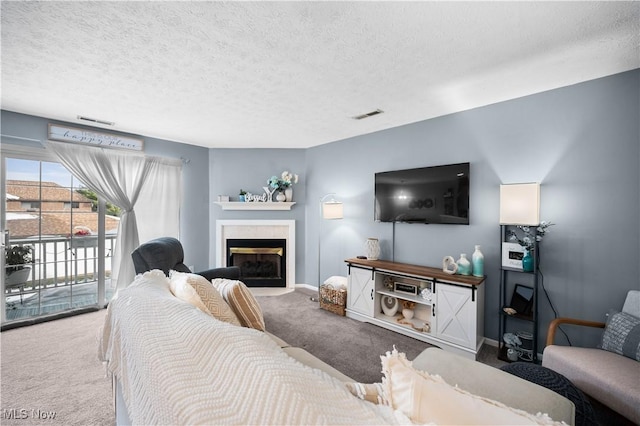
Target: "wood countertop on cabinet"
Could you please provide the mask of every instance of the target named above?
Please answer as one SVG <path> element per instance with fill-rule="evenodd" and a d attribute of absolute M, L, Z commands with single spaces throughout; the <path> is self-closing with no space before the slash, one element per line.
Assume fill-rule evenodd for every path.
<path fill-rule="evenodd" d="M 485 277 L 481 277 L 453 274 L 449 274 L 438 268 L 402 263 L 383 260 L 373 260 L 354 258 L 349 258 L 344 261 L 349 264 L 363 266 L 376 270 L 400 273 L 419 277 L 432 278 L 444 281 L 449 281 L 474 286 L 479 286 L 485 281 Z"/>

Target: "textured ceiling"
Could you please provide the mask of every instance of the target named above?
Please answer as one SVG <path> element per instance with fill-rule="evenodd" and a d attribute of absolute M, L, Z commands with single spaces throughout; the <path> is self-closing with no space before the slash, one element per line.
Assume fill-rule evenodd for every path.
<path fill-rule="evenodd" d="M 1 2 L 2 109 L 73 122 L 78 115 L 115 122 L 115 126 L 105 128 L 210 147 L 308 147 L 556 88 L 640 67 L 640 2 L 13 2 Z M 380 108 L 385 113 L 359 121 L 350 118 Z"/>

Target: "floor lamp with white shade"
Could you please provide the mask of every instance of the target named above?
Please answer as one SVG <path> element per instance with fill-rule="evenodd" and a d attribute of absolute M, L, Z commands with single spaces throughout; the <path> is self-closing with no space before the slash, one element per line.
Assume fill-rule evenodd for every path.
<path fill-rule="evenodd" d="M 330 193 L 323 196 L 320 200 L 320 219 L 318 238 L 318 290 L 320 289 L 321 281 L 320 263 L 321 257 L 321 246 L 322 224 L 323 220 L 335 220 L 343 218 L 343 203 L 335 200 L 335 193 Z M 317 301 L 316 297 L 311 297 L 311 300 Z"/>
<path fill-rule="evenodd" d="M 521 183 L 519 184 L 500 184 L 500 225 L 506 225 L 538 226 L 540 223 L 540 183 Z"/>

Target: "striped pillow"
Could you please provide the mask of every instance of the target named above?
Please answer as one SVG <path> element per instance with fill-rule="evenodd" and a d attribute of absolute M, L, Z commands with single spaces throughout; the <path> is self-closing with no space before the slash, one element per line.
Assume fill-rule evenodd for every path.
<path fill-rule="evenodd" d="M 221 295 L 207 279 L 197 274 L 180 272 L 176 271 L 170 271 L 170 282 L 183 282 L 193 288 L 210 314 L 218 320 L 240 326 L 241 324 L 237 316 Z"/>
<path fill-rule="evenodd" d="M 265 331 L 265 325 L 263 315 L 260 306 L 255 298 L 245 284 L 240 281 L 221 278 L 216 278 L 212 280 L 213 286 L 218 290 L 225 300 L 231 307 L 239 319 L 241 324 L 246 327 L 253 328 L 258 330 Z"/>
<path fill-rule="evenodd" d="M 635 360 L 640 362 L 640 318 L 634 316 L 625 312 L 618 312 L 614 310 L 610 310 L 607 317 L 606 326 L 602 336 L 600 348 Z"/>

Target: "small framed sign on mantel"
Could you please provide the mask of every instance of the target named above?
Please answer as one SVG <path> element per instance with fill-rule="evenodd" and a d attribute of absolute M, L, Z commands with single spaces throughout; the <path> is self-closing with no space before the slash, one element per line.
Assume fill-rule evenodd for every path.
<path fill-rule="evenodd" d="M 53 124 L 48 124 L 48 139 L 56 141 L 93 145 L 106 148 L 112 148 L 142 151 L 144 141 L 139 138 L 134 138 L 115 134 L 98 132 L 86 129 L 75 128 Z"/>

